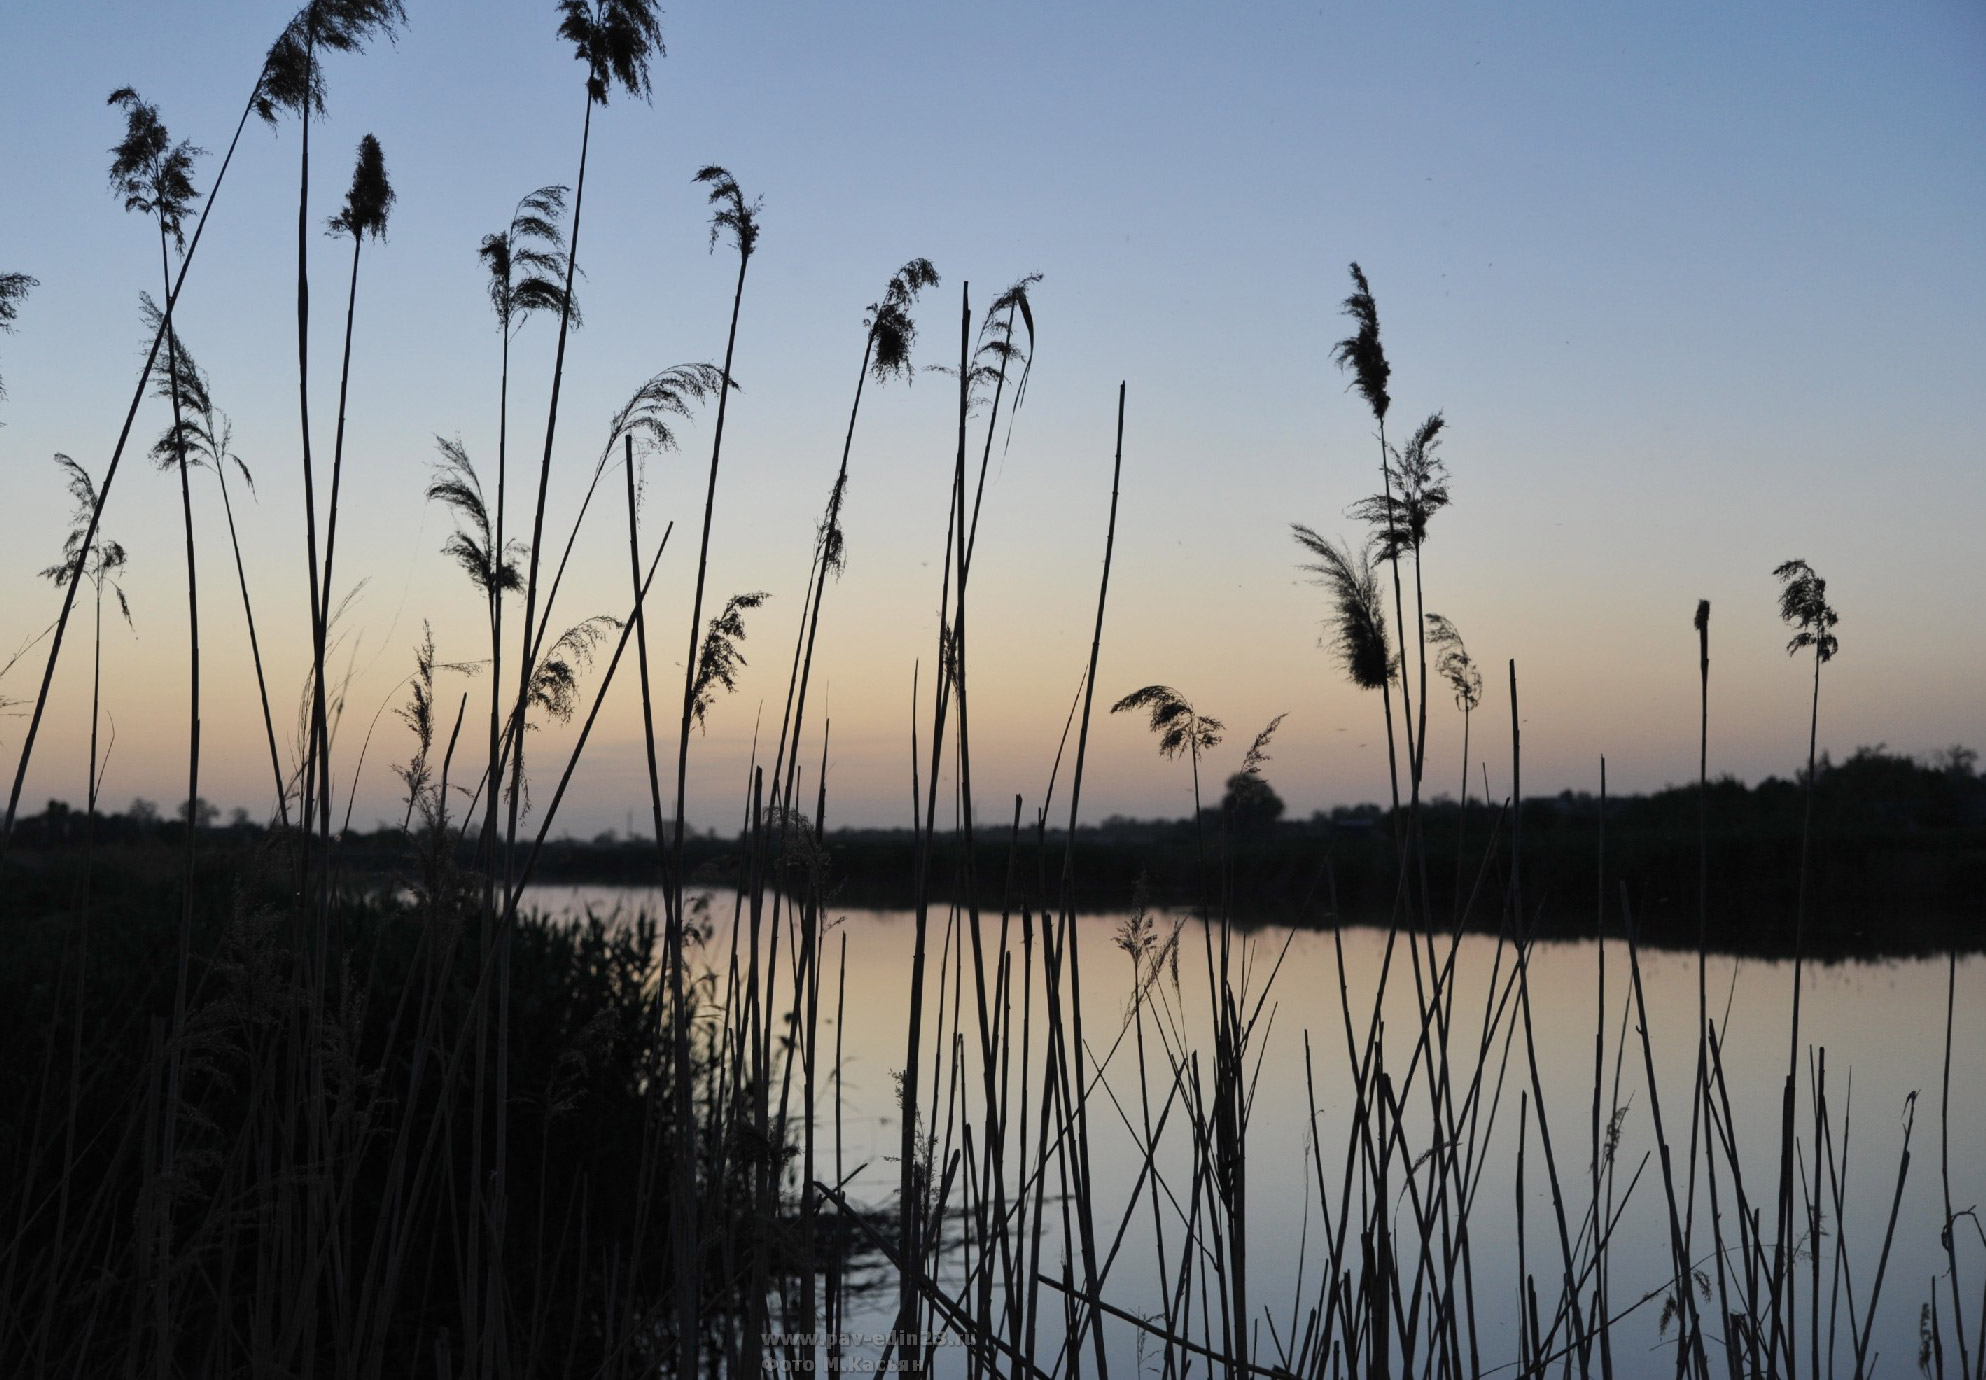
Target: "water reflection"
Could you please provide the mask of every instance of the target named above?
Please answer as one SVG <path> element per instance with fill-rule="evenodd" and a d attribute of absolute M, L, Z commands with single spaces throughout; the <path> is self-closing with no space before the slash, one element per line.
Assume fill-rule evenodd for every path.
<path fill-rule="evenodd" d="M 1960 959 L 1949 1126 L 1940 1109 L 1948 971 L 1944 958 L 1808 964 L 1802 1011 L 1800 1174 L 1812 1173 L 1811 1073 L 1824 1065 L 1829 1108 L 1851 1120 L 1836 1149 L 1845 1166 L 1842 1217 L 1857 1297 L 1867 1297 L 1895 1188 L 1908 1094 L 1920 1093 L 1915 1138 L 1871 1348 L 1898 1370 L 1916 1357 L 1919 1307 L 1945 1270 L 1938 1146 L 1948 1136 L 1954 1208 L 1986 1198 L 1986 1106 L 1974 1073 L 1986 1040 L 1986 957 Z M 1268 1311 L 1256 1350 L 1268 1362 L 1315 1299 L 1322 1223 L 1315 1152 L 1332 1199 L 1342 1189 L 1353 1088 L 1351 1047 L 1364 1037 L 1388 944 L 1383 930 L 1299 931 L 1267 926 L 1237 937 L 1235 983 L 1262 1012 L 1249 1057 L 1260 1061 L 1249 1106 L 1247 1224 L 1252 1304 Z M 1660 1306 L 1670 1239 L 1624 941 L 1538 942 L 1528 957 L 1538 1071 L 1569 1214 L 1588 1205 L 1596 1060 L 1606 1121 L 1620 1107 L 1610 1292 L 1615 1303 L 1614 1365 L 1620 1375 L 1673 1375 Z M 821 1079 L 820 1168 L 847 1180 L 851 1200 L 886 1207 L 895 1198 L 900 1128 L 892 1073 L 904 1065 L 914 920 L 906 911 L 831 911 L 822 1002 L 823 1050 L 840 1049 L 839 1114 L 826 1070 Z M 1083 1028 L 1091 1068 L 1102 1073 L 1090 1119 L 1098 1233 L 1124 1232 L 1103 1287 L 1105 1299 L 1136 1313 L 1157 1311 L 1159 1254 L 1148 1209 L 1129 1211 L 1139 1165 L 1133 1125 L 1141 1118 L 1129 955 L 1113 942 L 1126 917 L 1104 913 L 1079 920 Z M 1709 957 L 1701 980 L 1722 1037 L 1726 1085 L 1746 1183 L 1770 1233 L 1792 992 L 1790 961 Z M 1517 1104 L 1530 1096 L 1524 1040 L 1498 1025 L 1480 1094 L 1486 1134 L 1481 1189 L 1470 1220 L 1484 1368 L 1517 1357 Z M 1694 953 L 1645 950 L 1639 960 L 1661 1108 L 1680 1178 L 1688 1164 L 1700 975 Z M 940 1130 L 980 1085 L 971 1056 L 956 1080 L 931 1077 L 937 1050 L 978 1041 L 970 944 L 937 911 L 929 939 L 924 1065 L 928 1124 Z M 1169 1082 L 1164 1055 L 1209 1058 L 1207 948 L 1197 921 L 1164 917 L 1159 935 L 1182 923 L 1177 965 L 1148 989 L 1145 1037 L 1155 1117 Z M 1515 955 L 1491 936 L 1466 935 L 1453 954 L 1454 998 L 1447 1042 L 1455 1079 L 1467 1080 Z M 1409 950 L 1396 948 L 1382 1012 L 1385 1063 L 1398 1080 L 1414 1063 L 1420 1024 Z M 1532 1157 L 1522 1201 L 1532 1271 L 1543 1290 L 1557 1267 L 1552 1205 L 1536 1156 L 1539 1108 L 1530 1107 Z M 528 904 L 565 914 L 660 911 L 660 894 L 634 887 L 539 887 Z M 1155 1162 L 1167 1191 L 1186 1201 L 1191 1156 L 1176 1120 Z M 730 898 L 711 896 L 709 958 L 721 963 L 732 945 Z M 1142 1348 L 1133 1328 L 1107 1327 L 1113 1365 L 1137 1369 Z M 1410 1135 L 1426 1148 L 1425 1081 L 1403 1093 Z M 890 1301 L 879 1298 L 848 1318 L 850 1331 L 886 1331 Z M 1697 1260 L 1710 1264 L 1708 1184 L 1697 1183 Z M 1042 1025 L 1038 998 L 1028 1059 L 1013 1057 L 1009 1079 L 1039 1065 Z M 1028 962 L 1017 917 L 1005 934 L 1017 969 Z M 846 1011 L 837 1033 L 832 993 L 845 962 Z M 997 954 L 1002 920 L 982 918 L 985 951 Z M 1059 1223 L 1051 1212 L 1043 1262 L 1057 1260 Z M 1826 1221 L 1821 1245 L 1831 1271 L 1835 1222 Z M 1177 1256 L 1179 1224 L 1171 1220 L 1165 1248 Z M 789 968 L 778 1002 L 792 1000 Z"/>

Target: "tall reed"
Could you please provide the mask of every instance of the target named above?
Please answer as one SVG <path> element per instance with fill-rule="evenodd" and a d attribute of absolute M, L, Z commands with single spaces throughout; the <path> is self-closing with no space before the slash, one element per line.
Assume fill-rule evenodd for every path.
<path fill-rule="evenodd" d="M 351 182 L 342 209 L 327 222 L 330 236 L 348 235 L 353 243 L 333 451 L 331 483 L 326 512 L 324 563 L 316 621 L 318 627 L 328 626 L 334 583 L 338 506 L 342 480 L 352 352 L 361 251 L 366 238 L 383 239 L 395 195 L 386 174 L 381 147 L 376 137 L 367 133 L 359 143 Z M 330 780 L 328 733 L 320 735 L 318 772 L 323 783 Z"/>
<path fill-rule="evenodd" d="M 1778 1235 L 1771 1276 L 1772 1320 L 1774 1331 L 1790 1338 L 1795 1332 L 1793 1291 L 1783 1288 L 1790 1261 L 1793 1220 L 1794 1123 L 1795 1086 L 1798 1066 L 1807 893 L 1814 796 L 1817 782 L 1817 733 L 1821 667 L 1836 655 L 1839 643 L 1832 630 L 1840 620 L 1826 599 L 1826 583 L 1804 560 L 1794 559 L 1781 564 L 1772 572 L 1781 583 L 1779 606 L 1781 619 L 1796 629 L 1786 648 L 1789 657 L 1811 648 L 1813 655 L 1808 764 L 1806 776 L 1799 878 L 1795 915 L 1793 979 L 1787 1072 L 1783 1091 L 1778 1204 Z"/>

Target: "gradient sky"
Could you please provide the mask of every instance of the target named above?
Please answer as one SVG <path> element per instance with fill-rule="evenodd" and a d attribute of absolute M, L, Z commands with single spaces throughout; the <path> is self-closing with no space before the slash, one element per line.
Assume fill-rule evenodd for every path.
<path fill-rule="evenodd" d="M 734 260 L 708 252 L 698 166 L 721 162 L 765 208 L 746 291 L 714 536 L 712 595 L 765 588 L 774 598 L 748 620 L 750 669 L 692 750 L 692 821 L 734 822 L 758 713 L 776 723 L 816 518 L 837 462 L 868 304 L 907 257 L 933 258 L 945 281 L 920 307 L 922 362 L 947 360 L 965 280 L 976 303 L 1038 270 L 1039 364 L 1009 452 L 996 454 L 975 570 L 970 681 L 980 817 L 1038 799 L 1086 656 L 1108 496 L 1115 387 L 1128 381 L 1124 490 L 1084 815 L 1184 813 L 1188 775 L 1103 703 L 1150 681 L 1171 682 L 1232 730 L 1205 770 L 1215 792 L 1258 726 L 1288 711 L 1266 774 L 1296 813 L 1386 794 L 1377 699 L 1349 689 L 1318 641 L 1323 596 L 1300 577 L 1289 522 L 1350 535 L 1344 508 L 1377 485 L 1371 418 L 1328 359 L 1353 258 L 1370 273 L 1392 362 L 1396 427 L 1443 409 L 1454 502 L 1431 531 L 1426 592 L 1493 674 L 1471 755 L 1509 789 L 1507 658 L 1520 668 L 1527 793 L 1594 787 L 1601 753 L 1616 792 L 1688 780 L 1695 770 L 1695 600 L 1713 600 L 1712 771 L 1791 774 L 1805 748 L 1807 668 L 1785 657 L 1771 568 L 1802 556 L 1827 576 L 1843 646 L 1823 685 L 1822 747 L 1986 745 L 1981 513 L 1986 510 L 1986 19 L 1973 3 L 1884 5 L 718 5 L 669 11 L 652 106 L 620 97 L 596 115 L 581 247 L 585 324 L 570 349 L 548 530 L 564 535 L 613 408 L 660 366 L 721 357 Z M 447 659 L 486 656 L 476 596 L 439 552 L 450 519 L 421 501 L 437 433 L 455 436 L 493 473 L 497 343 L 474 247 L 531 187 L 574 178 L 583 90 L 547 0 L 414 0 L 399 44 L 328 64 L 330 121 L 313 132 L 312 223 L 336 210 L 360 134 L 379 135 L 399 198 L 386 243 L 367 248 L 360 286 L 339 576 L 361 580 L 338 663 L 354 670 L 338 768 L 348 778 L 375 710 L 397 701 L 425 618 Z M 1 347 L 0 660 L 54 617 L 55 592 L 34 573 L 57 558 L 69 508 L 52 452 L 103 472 L 144 350 L 136 294 L 159 291 L 156 239 L 107 192 L 111 88 L 134 84 L 180 138 L 223 149 L 283 5 L 83 0 L 0 11 L 0 268 L 41 279 Z M 815 679 L 833 716 L 829 824 L 906 821 L 912 663 L 931 665 L 956 395 L 930 376 L 867 395 L 852 464 L 846 577 L 829 592 Z M 294 363 L 296 128 L 248 130 L 189 279 L 180 320 L 260 485 L 239 516 L 280 726 L 290 725 L 308 658 Z M 128 547 L 136 633 L 106 628 L 107 804 L 184 798 L 185 602 L 177 485 L 133 447 L 103 528 Z M 202 794 L 264 814 L 272 792 L 217 489 L 197 487 L 207 699 Z M 662 685 L 680 676 L 710 427 L 701 417 L 647 474 L 644 524 L 679 523 L 649 607 Z M 581 835 L 647 814 L 633 666 L 623 668 L 560 822 Z M 88 628 L 71 637 L 23 805 L 84 794 Z M 348 253 L 326 239 L 314 246 L 313 444 L 329 455 Z M 614 502 L 588 519 L 560 615 L 627 610 L 624 524 Z M 540 451 L 553 329 L 539 321 L 520 338 L 513 396 L 513 476 Z M 407 732 L 384 713 L 365 762 L 354 823 L 391 817 Z M 1432 710 L 1431 787 L 1458 782 L 1460 717 L 1441 696 Z M 39 649 L 0 680 L 0 696 L 32 699 Z M 473 727 L 488 687 L 448 678 L 445 709 L 467 690 Z M 564 756 L 556 726 L 533 740 L 541 771 Z M 5 717 L 0 750 L 11 767 L 27 721 Z M 148 445 L 166 409 L 148 402 L 135 433 Z"/>

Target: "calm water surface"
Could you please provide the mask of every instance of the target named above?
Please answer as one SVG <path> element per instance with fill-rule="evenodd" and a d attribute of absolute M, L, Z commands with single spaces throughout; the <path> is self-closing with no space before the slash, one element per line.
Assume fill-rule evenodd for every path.
<path fill-rule="evenodd" d="M 1939 1135 L 1949 1133 L 1953 1208 L 1986 1201 L 1986 1101 L 1977 1071 L 1986 1055 L 1986 958 L 1960 959 L 1950 1126 L 1940 1124 L 1947 972 L 1944 958 L 1806 965 L 1802 1015 L 1801 1148 L 1813 1142 L 1807 1060 L 1824 1057 L 1830 1110 L 1849 1116 L 1844 1220 L 1858 1302 L 1873 1279 L 1902 1152 L 1908 1095 L 1918 1093 L 1911 1162 L 1877 1316 L 1878 1374 L 1915 1370 L 1919 1308 L 1944 1270 Z M 1250 1305 L 1268 1309 L 1283 1339 L 1317 1294 L 1321 1231 L 1312 1145 L 1322 1144 L 1325 1183 L 1334 1200 L 1343 1180 L 1352 1091 L 1339 963 L 1360 1040 L 1370 1017 L 1387 940 L 1383 930 L 1299 931 L 1269 926 L 1236 934 L 1236 974 L 1250 1004 L 1263 1000 L 1249 1059 L 1261 1059 L 1247 1129 Z M 845 952 L 840 1147 L 834 1145 L 832 1084 L 823 1068 L 817 1154 L 824 1179 L 838 1166 L 857 1202 L 885 1206 L 896 1193 L 899 1125 L 891 1072 L 905 1066 L 914 917 L 904 911 L 832 910 L 821 1010 L 823 1065 L 833 1050 L 834 983 Z M 1725 1071 L 1749 1194 L 1772 1227 L 1781 1093 L 1789 1050 L 1791 962 L 1711 957 L 1707 973 L 1710 1007 L 1725 1040 Z M 1587 1208 L 1601 947 L 1591 941 L 1537 944 L 1529 963 L 1543 1106 L 1571 1218 Z M 1107 1245 L 1127 1207 L 1139 1165 L 1127 1120 L 1140 1117 L 1135 1040 L 1127 1033 L 1132 962 L 1113 941 L 1125 916 L 1104 913 L 1079 920 L 1084 1038 L 1104 1078 L 1090 1105 L 1097 1233 Z M 1625 1018 L 1631 990 L 1626 946 L 1605 945 L 1605 1084 L 1611 1104 L 1621 1035 L 1619 1193 L 1645 1162 L 1616 1229 L 1611 1288 L 1616 1310 L 1660 1286 L 1668 1259 L 1667 1219 L 1637 1024 Z M 1518 1099 L 1531 1087 L 1521 1031 L 1503 1063 L 1501 1034 L 1486 1078 L 1505 1072 L 1471 1229 L 1484 1368 L 1515 1358 Z M 1685 1163 L 1696 1049 L 1697 961 L 1693 953 L 1646 951 L 1641 966 L 1665 1129 L 1679 1168 Z M 1146 1007 L 1147 1058 L 1159 1060 L 1159 1025 L 1210 1068 L 1206 952 L 1197 921 L 1183 922 L 1177 989 L 1168 973 Z M 934 911 L 928 939 L 924 1096 L 939 1041 L 949 1048 L 956 1002 L 969 1049 L 978 1046 L 969 945 L 962 984 L 945 912 Z M 1472 1073 L 1493 969 L 1509 975 L 1512 954 L 1486 935 L 1461 941 L 1450 1046 L 1458 1080 Z M 1105 1281 L 1105 1298 L 1146 1315 L 1161 1307 L 1150 1207 L 1139 1207 Z M 1522 1213 L 1541 1297 L 1557 1276 L 1557 1238 L 1533 1109 Z M 1620 1375 L 1673 1376 L 1673 1348 L 1664 1344 L 1657 1298 L 1615 1325 L 1615 1366 Z M 551 914 L 660 912 L 659 892 L 615 887 L 536 887 L 527 902 Z M 1408 1066 L 1419 1027 L 1412 975 L 1401 947 L 1385 992 L 1386 1063 L 1396 1075 Z M 1163 1136 L 1160 1170 L 1183 1203 L 1191 1166 L 1178 1111 Z M 1128 1374 L 1157 1365 L 1128 1326 L 1107 1331 L 1113 1368 Z M 721 962 L 731 946 L 732 900 L 713 896 L 711 957 Z M 1975 1311 L 1985 1260 L 1977 1244 L 1959 1260 L 1968 1309 Z M 1698 1263 L 1709 1266 L 1707 1188 L 1699 1186 Z M 886 1331 L 890 1304 L 881 1300 L 849 1330 Z M 1274 1336 L 1264 1320 L 1255 1345 L 1262 1362 L 1275 1360 Z M 988 953 L 999 943 L 999 916 L 981 918 Z M 1825 1223 L 1823 1280 L 1832 1268 L 1834 1222 Z M 1036 946 L 1035 1051 L 1043 1024 Z M 1008 933 L 1017 966 L 1024 960 L 1018 919 Z M 1153 1077 L 1155 1119 L 1169 1074 Z M 1176 1260 L 1179 1224 L 1172 1221 L 1165 1247 Z M 961 1081 L 977 1090 L 980 1073 L 970 1060 Z M 1425 1110 L 1409 1141 L 1425 1149 Z M 940 1363 L 963 1374 L 962 1351 Z"/>

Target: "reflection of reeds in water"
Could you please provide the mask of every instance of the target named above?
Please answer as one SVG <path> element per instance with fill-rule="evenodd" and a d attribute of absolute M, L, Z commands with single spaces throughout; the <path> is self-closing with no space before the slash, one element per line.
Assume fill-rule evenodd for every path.
<path fill-rule="evenodd" d="M 158 979 L 91 926 L 93 849 L 73 917 L 29 1006 L 34 1054 L 17 1060 L 0 1260 L 0 1370 L 19 1374 L 691 1375 L 836 1368 L 852 1317 L 888 1313 L 895 1366 L 932 1369 L 938 1332 L 962 1344 L 967 1373 L 1021 1377 L 1121 1372 L 1129 1350 L 1165 1378 L 1486 1375 L 1507 1360 L 1484 1321 L 1514 1316 L 1517 1370 L 1612 1378 L 1622 1320 L 1647 1305 L 1677 1376 L 1793 1377 L 1871 1370 L 1902 1182 L 1871 1264 L 1844 1236 L 1848 1112 L 1829 1101 L 1824 1054 L 1808 1074 L 1811 1121 L 1797 1119 L 1804 894 L 1796 922 L 1790 1053 L 1770 1214 L 1730 1106 L 1728 1018 L 1712 1019 L 1702 919 L 1689 1133 L 1660 1093 L 1639 940 L 1623 893 L 1629 991 L 1609 1008 L 1605 763 L 1590 1089 L 1545 1081 L 1533 1011 L 1533 922 L 1545 902 L 1526 890 L 1515 667 L 1510 668 L 1512 786 L 1488 838 L 1457 839 L 1454 912 L 1437 922 L 1422 831 L 1431 667 L 1461 713 L 1464 804 L 1484 676 L 1454 624 L 1427 610 L 1422 558 L 1431 520 L 1451 499 L 1439 447 L 1449 427 L 1436 411 L 1398 447 L 1385 434 L 1394 382 L 1361 268 L 1353 265 L 1352 331 L 1334 350 L 1378 425 L 1383 488 L 1350 507 L 1367 538 L 1355 547 L 1296 525 L 1294 535 L 1327 596 L 1326 641 L 1355 687 L 1382 692 L 1396 867 L 1390 922 L 1373 990 L 1355 990 L 1340 962 L 1336 1009 L 1304 1010 L 1306 1071 L 1341 1058 L 1349 1099 L 1318 1106 L 1301 1149 L 1303 1244 L 1294 1279 L 1266 1277 L 1250 1224 L 1265 1150 L 1251 1137 L 1281 958 L 1234 924 L 1228 881 L 1250 786 L 1280 717 L 1242 755 L 1222 809 L 1202 808 L 1200 763 L 1226 731 L 1170 686 L 1148 685 L 1115 702 L 1143 716 L 1164 756 L 1189 758 L 1205 993 L 1181 981 L 1181 946 L 1192 922 L 1136 908 L 1114 935 L 1129 981 L 1121 1015 L 1084 1030 L 1081 928 L 1070 898 L 1114 543 L 1125 392 L 1118 423 L 1095 628 L 1069 730 L 1076 735 L 1059 860 L 1047 837 L 1063 757 L 1034 807 L 1032 832 L 979 822 L 973 793 L 969 615 L 989 467 L 996 438 L 1008 443 L 1033 369 L 1039 274 L 1018 279 L 977 316 L 963 293 L 936 652 L 916 737 L 917 900 L 893 1165 L 849 1164 L 842 1132 L 846 938 L 831 958 L 835 857 L 826 836 L 829 723 L 809 735 L 810 682 L 827 586 L 847 560 L 844 509 L 865 385 L 912 379 L 919 296 L 939 280 L 929 260 L 913 257 L 863 320 L 862 360 L 838 463 L 810 553 L 770 776 L 754 756 L 733 872 L 728 939 L 683 855 L 691 737 L 735 686 L 764 591 L 731 595 L 707 618 L 704 603 L 746 273 L 761 215 L 729 171 L 699 171 L 713 242 L 737 255 L 724 359 L 650 374 L 612 419 L 562 548 L 546 544 L 592 117 L 616 90 L 643 97 L 663 49 L 651 0 L 563 0 L 558 32 L 585 66 L 585 121 L 572 193 L 546 185 L 478 248 L 501 336 L 493 503 L 467 449 L 442 440 L 427 495 L 450 512 L 444 554 L 465 573 L 489 623 L 481 663 L 443 661 L 428 635 L 398 713 L 414 749 L 396 768 L 421 875 L 389 906 L 362 895 L 333 869 L 338 694 L 325 684 L 359 255 L 382 234 L 392 195 L 377 141 L 361 143 L 351 189 L 331 228 L 353 246 L 336 436 L 320 554 L 308 418 L 308 246 L 304 241 L 310 118 L 323 110 L 322 56 L 391 36 L 403 16 L 391 0 L 315 0 L 281 31 L 241 119 L 296 114 L 303 126 L 297 281 L 311 672 L 294 760 L 285 765 L 274 732 L 226 468 L 247 473 L 172 317 L 214 193 L 172 263 L 191 212 L 193 151 L 129 90 L 116 97 L 130 124 L 114 178 L 129 207 L 157 220 L 166 287 L 131 415 L 155 389 L 174 414 L 154 454 L 180 476 L 191 617 L 197 619 L 190 471 L 210 467 L 222 484 L 265 722 L 279 827 L 268 859 L 242 861 L 217 891 L 200 843 L 197 631 L 184 855 Z M 561 930 L 518 912 L 623 655 L 638 661 L 655 864 L 665 912 L 620 930 L 591 919 Z M 715 400 L 676 742 L 673 810 L 667 810 L 644 606 L 672 528 L 644 548 L 640 465 Z M 49 574 L 64 596 L 14 785 L 7 839 L 76 589 L 94 588 L 94 642 L 106 588 L 120 601 L 121 550 L 100 526 L 124 440 L 101 480 L 65 461 L 78 518 Z M 507 511 L 509 344 L 532 315 L 557 315 L 550 401 L 528 541 L 510 535 Z M 1941 1141 L 1945 1280 L 1924 1303 L 1922 1365 L 1979 1379 L 1985 1312 L 1964 1209 L 1953 1209 L 1948 1133 Z M 625 468 L 627 615 L 553 616 L 592 499 L 616 460 Z M 1825 583 L 1802 561 L 1779 569 L 1783 613 L 1814 658 L 1809 820 L 1822 666 L 1836 650 Z M 492 673 L 484 758 L 451 787 L 466 691 L 449 726 L 452 677 Z M 1510 1143 L 1514 1073 L 1517 1267 L 1485 1253 L 1504 1221 L 1491 1150 Z M 1464 928 L 1495 924 L 1480 1018 L 1457 1021 Z M 1134 1148 L 1122 1202 L 1099 1189 L 1092 1142 L 1121 1132 Z M 1616 1240 L 1630 1200 L 1659 1180 L 1665 1229 L 1654 1242 Z M 550 769 L 526 762 L 527 733 L 547 720 L 578 723 L 577 743 Z M 1628 1057 L 1637 1042 L 1657 1173 L 1622 1162 L 1639 1112 Z M 1611 1265 L 1630 1250 L 1667 1260 L 1646 1298 L 1620 1298 Z M 1581 1186 L 1563 1155 L 1565 1102 L 1584 1096 L 1589 1164 Z M 1708 605 L 1700 606 L 1700 791 L 1708 798 Z M 1411 1025 L 1389 1032 L 1380 1017 L 1395 971 L 1413 980 Z M 93 820 L 105 754 L 94 701 L 87 798 Z M 1141 1296 L 1112 1280 L 1148 1252 L 1156 1289 Z M 1526 1228 L 1538 1182 L 1553 1219 L 1542 1250 Z M 959 834 L 960 884 L 949 889 L 935 843 Z M 12 326 L 23 275 L 0 276 L 0 325 Z M 1948 977 L 1944 1121 L 1956 1008 L 1956 956 Z M 884 1202 L 850 1196 L 881 1171 L 896 1178 Z M 1412 561 L 1416 616 L 1404 617 L 1405 560 Z"/>

